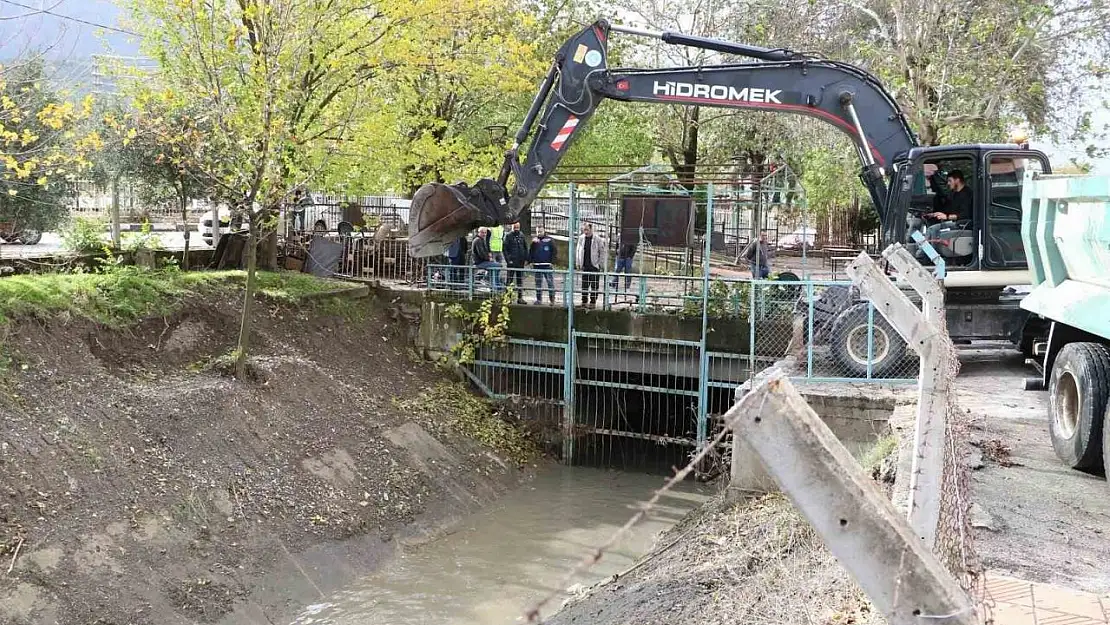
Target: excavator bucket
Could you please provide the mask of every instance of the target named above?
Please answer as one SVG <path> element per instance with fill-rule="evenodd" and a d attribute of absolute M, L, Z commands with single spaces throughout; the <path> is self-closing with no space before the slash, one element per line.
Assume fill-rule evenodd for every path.
<path fill-rule="evenodd" d="M 409 252 L 412 257 L 431 257 L 439 255 L 455 240 L 480 225 L 495 225 L 499 223 L 509 223 L 511 215 L 505 214 L 505 189 L 500 183 L 491 179 L 481 179 L 475 185 L 459 184 L 428 183 L 421 186 L 413 196 L 410 207 L 409 226 Z"/>
<path fill-rule="evenodd" d="M 411 202 L 409 224 L 409 254 L 414 257 L 429 257 L 439 255 L 457 238 L 464 235 L 478 225 L 481 212 L 478 207 L 471 205 L 465 193 L 454 186 L 441 183 L 427 183 L 420 187 L 414 195 Z"/>

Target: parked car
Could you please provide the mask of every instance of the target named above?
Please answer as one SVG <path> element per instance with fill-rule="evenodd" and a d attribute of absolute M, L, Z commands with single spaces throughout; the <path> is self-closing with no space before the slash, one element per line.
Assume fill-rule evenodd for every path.
<path fill-rule="evenodd" d="M 337 203 L 323 203 L 315 197 L 318 203 L 308 205 L 305 209 L 303 225 L 305 230 L 313 232 L 337 232 L 342 235 L 351 234 L 343 224 L 348 223 L 356 225 L 345 218 L 343 206 Z M 384 222 L 396 229 L 403 230 L 407 227 L 411 200 L 398 198 L 389 200 L 388 206 L 378 206 L 362 207 L 362 213 L 368 227 L 376 228 L 378 224 Z M 293 223 L 293 214 L 287 210 L 283 217 L 291 226 Z"/>
<path fill-rule="evenodd" d="M 781 250 L 800 250 L 803 246 L 810 250 L 815 246 L 816 238 L 816 229 L 809 227 L 799 228 L 788 234 L 781 237 L 777 243 L 777 248 Z"/>
<path fill-rule="evenodd" d="M 249 220 L 246 215 L 242 215 L 241 224 L 237 224 L 233 230 L 231 210 L 227 207 L 218 207 L 220 223 L 219 231 L 221 236 L 232 232 L 249 231 L 250 227 Z M 198 229 L 204 242 L 211 246 L 213 245 L 212 234 L 212 229 L 213 211 L 210 210 L 203 214 L 198 223 Z"/>

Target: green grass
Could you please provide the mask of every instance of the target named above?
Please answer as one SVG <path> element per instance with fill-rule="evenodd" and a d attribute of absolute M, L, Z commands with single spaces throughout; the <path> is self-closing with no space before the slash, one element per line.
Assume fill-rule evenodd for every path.
<path fill-rule="evenodd" d="M 121 326 L 133 323 L 146 317 L 169 314 L 180 308 L 188 299 L 208 294 L 242 292 L 247 274 L 242 271 L 185 272 L 170 270 L 155 271 L 132 267 L 122 267 L 102 273 L 25 275 L 0 279 L 0 324 L 19 318 L 48 319 L 66 315 L 90 320 L 109 326 Z M 344 283 L 291 272 L 258 272 L 258 293 L 288 303 L 313 294 L 335 290 L 342 287 Z"/>
<path fill-rule="evenodd" d="M 860 464 L 866 471 L 870 473 L 879 468 L 885 459 L 898 452 L 898 438 L 893 435 L 887 435 L 876 441 L 863 455 L 860 459 Z"/>

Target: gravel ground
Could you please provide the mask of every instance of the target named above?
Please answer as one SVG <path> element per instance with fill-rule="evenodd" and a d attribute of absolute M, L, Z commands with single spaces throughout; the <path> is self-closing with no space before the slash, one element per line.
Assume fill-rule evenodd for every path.
<path fill-rule="evenodd" d="M 1056 458 L 1048 433 L 1047 392 L 1023 391 L 1023 378 L 1037 375 L 1014 350 L 980 349 L 961 352 L 962 369 L 957 381 L 961 406 L 971 411 L 975 425 L 972 436 L 984 450 L 982 468 L 973 472 L 973 520 L 977 549 L 987 569 L 1033 581 L 1051 583 L 1095 593 L 1110 593 L 1110 500 L 1110 490 L 1104 478 L 1069 470 Z"/>

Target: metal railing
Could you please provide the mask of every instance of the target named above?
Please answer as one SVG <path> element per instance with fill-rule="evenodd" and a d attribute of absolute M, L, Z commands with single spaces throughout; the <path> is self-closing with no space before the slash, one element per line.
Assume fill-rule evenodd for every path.
<path fill-rule="evenodd" d="M 499 263 L 467 264 L 427 263 L 422 281 L 430 297 L 462 304 L 508 295 L 509 318 L 542 319 L 514 335 L 511 323 L 506 341 L 483 344 L 472 362 L 462 364 L 472 382 L 492 397 L 522 396 L 552 407 L 562 433 L 564 461 L 590 463 L 599 456 L 612 465 L 622 458 L 646 458 L 661 448 L 677 462 L 692 448 L 701 448 L 721 426 L 720 417 L 733 403 L 735 389 L 767 367 L 784 359 L 793 361 L 793 377 L 796 381 L 902 383 L 917 378 L 917 364 L 901 339 L 868 302 L 860 301 L 849 281 L 765 280 L 710 275 L 711 238 L 702 236 L 698 275 L 661 275 L 644 272 L 586 271 L 572 262 L 568 268 L 507 267 Z M 567 213 L 568 249 L 577 249 L 577 208 L 573 191 Z M 711 193 L 706 203 L 706 230 L 712 231 L 713 201 Z M 559 330 L 564 320 L 534 307 L 556 307 L 565 317 L 565 333 Z M 687 273 L 694 273 L 694 263 L 686 260 Z"/>

